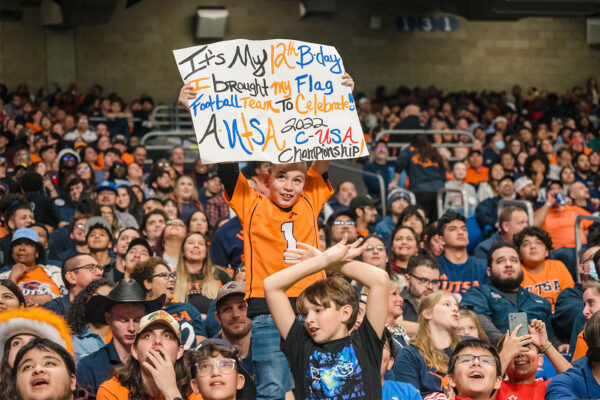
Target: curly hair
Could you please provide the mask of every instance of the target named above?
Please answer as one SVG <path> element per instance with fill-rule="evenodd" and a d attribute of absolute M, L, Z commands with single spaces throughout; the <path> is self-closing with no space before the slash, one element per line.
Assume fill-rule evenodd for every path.
<path fill-rule="evenodd" d="M 159 265 L 164 265 L 170 270 L 166 263 L 163 259 L 155 257 L 150 257 L 147 261 L 138 263 L 134 268 L 131 274 L 131 278 L 137 282 L 144 288 L 144 292 L 148 292 L 144 284 L 144 281 L 150 281 L 154 272 L 155 268 Z"/>
<path fill-rule="evenodd" d="M 100 278 L 102 279 L 97 279 L 91 282 L 79 293 L 75 297 L 65 317 L 67 323 L 69 327 L 74 335 L 81 335 L 88 323 L 86 316 L 85 308 L 87 303 L 100 287 L 106 286 L 114 288 L 114 283 L 108 279 Z"/>
<path fill-rule="evenodd" d="M 525 236 L 533 236 L 539 239 L 545 246 L 548 251 L 553 250 L 553 243 L 551 238 L 548 232 L 540 228 L 531 226 L 525 228 L 520 232 L 513 237 L 513 243 L 520 249 L 523 242 Z"/>

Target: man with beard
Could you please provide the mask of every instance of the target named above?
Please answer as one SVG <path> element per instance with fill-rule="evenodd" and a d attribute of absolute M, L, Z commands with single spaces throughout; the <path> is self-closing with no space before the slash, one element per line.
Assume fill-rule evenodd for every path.
<path fill-rule="evenodd" d="M 157 196 L 162 199 L 168 197 L 173 191 L 173 183 L 169 172 L 161 168 L 151 175 L 150 184 L 152 193 L 150 194 Z"/>
<path fill-rule="evenodd" d="M 517 195 L 517 199 L 529 202 L 533 207 L 536 202 L 538 195 L 538 190 L 533 181 L 527 176 L 523 176 L 516 180 L 514 184 L 514 188 Z"/>
<path fill-rule="evenodd" d="M 528 291 L 521 286 L 523 275 L 517 247 L 509 243 L 500 243 L 493 246 L 488 253 L 488 274 L 490 278 L 490 283 L 471 288 L 462 296 L 461 305 L 470 305 L 478 316 L 484 330 L 492 344 L 496 344 L 501 337 L 509 330 L 508 314 L 516 312 L 527 312 L 528 321 L 535 319 L 543 321 L 550 321 L 552 314 L 550 302 Z M 549 325 L 549 338 L 554 336 Z"/>
<path fill-rule="evenodd" d="M 250 349 L 251 337 L 251 321 L 247 316 L 247 306 L 244 299 L 245 295 L 245 289 L 242 284 L 236 281 L 231 281 L 219 289 L 216 300 L 216 309 L 215 316 L 222 329 L 221 338 L 229 342 L 236 348 L 243 367 L 251 376 L 254 376 L 254 371 Z"/>
<path fill-rule="evenodd" d="M 594 189 L 593 183 L 594 179 L 594 175 L 590 173 L 590 164 L 588 156 L 582 152 L 574 155 L 573 158 L 573 165 L 575 169 L 575 181 L 584 183 L 589 189 Z"/>

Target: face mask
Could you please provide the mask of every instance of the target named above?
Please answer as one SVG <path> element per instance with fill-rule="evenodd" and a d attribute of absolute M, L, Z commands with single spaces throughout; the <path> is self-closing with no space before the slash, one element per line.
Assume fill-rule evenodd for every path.
<path fill-rule="evenodd" d="M 500 151 L 501 151 L 505 148 L 505 144 L 503 140 L 496 140 L 495 143 L 496 148 Z"/>
<path fill-rule="evenodd" d="M 590 261 L 589 266 L 590 266 L 590 270 L 589 274 L 595 281 L 599 281 L 600 280 L 598 276 L 597 269 L 596 271 L 595 265 L 593 261 Z"/>

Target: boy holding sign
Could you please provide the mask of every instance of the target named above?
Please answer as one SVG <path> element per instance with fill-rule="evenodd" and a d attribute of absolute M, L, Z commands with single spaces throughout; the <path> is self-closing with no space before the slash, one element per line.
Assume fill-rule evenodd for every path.
<path fill-rule="evenodd" d="M 286 392 L 294 387 L 287 359 L 280 349 L 280 336 L 267 307 L 262 281 L 269 276 L 287 267 L 283 254 L 286 249 L 295 249 L 298 242 L 306 243 L 319 248 L 319 239 L 317 218 L 321 210 L 333 193 L 328 177 L 329 160 L 314 161 L 309 169 L 305 162 L 289 164 L 273 164 L 263 178 L 271 196 L 260 195 L 250 187 L 246 179 L 240 171 L 237 163 L 219 164 L 219 175 L 224 186 L 224 194 L 228 203 L 236 213 L 242 223 L 244 234 L 244 250 L 247 275 L 246 284 L 247 314 L 252 320 L 252 359 L 255 365 L 257 393 L 257 399 L 283 399 Z M 286 292 L 294 311 L 297 296 L 312 283 L 326 277 L 322 270 L 299 281 Z M 190 84 L 185 84 L 180 92 L 179 101 L 188 109 L 188 101 L 197 97 Z M 349 74 L 343 73 L 342 84 L 353 89 L 354 83 Z"/>

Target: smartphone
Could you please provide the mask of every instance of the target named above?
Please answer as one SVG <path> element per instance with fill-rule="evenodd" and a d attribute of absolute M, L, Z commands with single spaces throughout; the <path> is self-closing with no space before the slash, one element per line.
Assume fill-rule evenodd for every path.
<path fill-rule="evenodd" d="M 517 331 L 517 336 L 523 336 L 529 334 L 527 313 L 521 312 L 515 313 L 510 313 L 508 317 L 509 323 L 509 331 L 511 334 L 518 325 L 521 324 L 521 328 Z M 529 345 L 525 346 L 529 348 Z"/>

